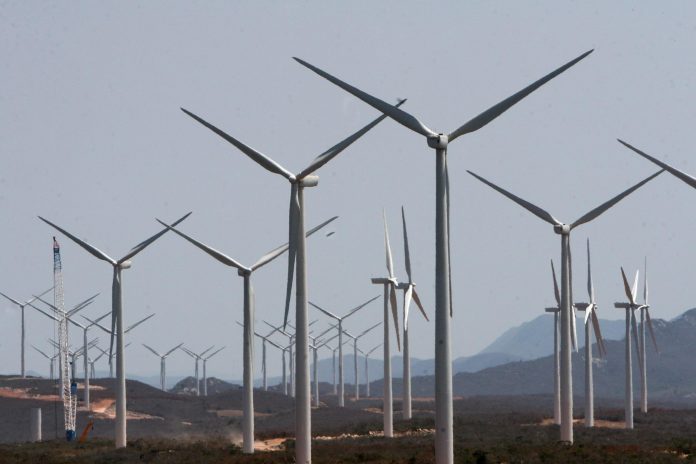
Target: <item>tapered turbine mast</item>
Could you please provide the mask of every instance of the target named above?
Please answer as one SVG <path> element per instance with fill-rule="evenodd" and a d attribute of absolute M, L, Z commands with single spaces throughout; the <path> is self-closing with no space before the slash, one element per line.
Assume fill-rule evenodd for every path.
<path fill-rule="evenodd" d="M 284 321 L 287 322 L 295 270 L 297 274 L 296 292 L 296 361 L 295 366 L 298 389 L 296 393 L 295 424 L 296 435 L 295 458 L 297 463 L 305 464 L 311 462 L 311 410 L 308 350 L 307 306 L 306 253 L 304 218 L 304 188 L 318 186 L 319 177 L 313 174 L 377 124 L 383 120 L 385 116 L 380 117 L 318 156 L 303 170 L 295 175 L 265 155 L 246 145 L 190 112 L 181 108 L 185 113 L 226 140 L 268 171 L 286 178 L 290 184 L 289 232 L 288 275 Z"/>
<path fill-rule="evenodd" d="M 560 425 L 561 421 L 560 414 L 561 408 L 560 385 L 560 367 L 559 344 L 559 316 L 561 308 L 561 300 L 553 260 L 551 260 L 551 266 L 554 288 L 554 294 L 557 306 L 545 308 L 546 312 L 554 313 L 554 334 L 553 338 L 554 348 L 554 403 L 553 407 L 554 413 L 554 424 Z"/>
<path fill-rule="evenodd" d="M 161 354 L 149 346 L 143 343 L 142 345 L 151 352 L 160 358 L 160 385 L 161 391 L 166 391 L 166 358 L 173 352 L 182 346 L 184 342 L 182 342 L 165 353 Z"/>
<path fill-rule="evenodd" d="M 387 223 L 385 210 L 383 210 L 384 241 L 385 247 L 385 260 L 387 271 L 387 277 L 382 277 L 372 278 L 371 283 L 383 286 L 383 354 L 384 358 L 383 371 L 383 432 L 385 437 L 389 438 L 393 437 L 393 395 L 392 384 L 389 324 L 389 308 L 391 305 L 391 314 L 393 319 L 398 348 L 400 351 L 400 333 L 398 321 L 398 314 L 396 296 L 396 289 L 399 284 L 395 276 Z"/>
<path fill-rule="evenodd" d="M 452 314 L 449 232 L 449 180 L 447 166 L 447 145 L 460 136 L 473 132 L 485 126 L 528 95 L 590 54 L 590 50 L 480 114 L 449 134 L 439 133 L 430 129 L 415 117 L 334 77 L 302 60 L 294 58 L 301 64 L 372 106 L 406 127 L 426 137 L 428 146 L 436 150 L 436 264 L 435 268 L 436 290 L 435 329 L 436 333 L 435 348 L 436 353 L 435 392 L 436 412 L 435 417 L 436 463 L 441 464 L 450 464 L 454 461 L 453 447 L 452 384 L 450 330 L 450 318 Z"/>
<path fill-rule="evenodd" d="M 585 427 L 594 427 L 594 398 L 593 375 L 593 357 L 591 337 L 591 333 L 594 332 L 599 356 L 602 357 L 606 356 L 606 351 L 601 333 L 598 316 L 596 312 L 597 308 L 591 272 L 590 246 L 588 238 L 587 244 L 588 279 L 587 284 L 589 303 L 576 303 L 578 310 L 585 312 L 584 326 L 585 334 Z"/>
<path fill-rule="evenodd" d="M 123 355 L 123 324 L 121 280 L 121 270 L 131 268 L 131 259 L 167 232 L 166 228 L 135 246 L 124 256 L 117 260 L 110 257 L 100 250 L 92 246 L 51 222 L 43 218 L 38 217 L 44 222 L 56 229 L 98 259 L 108 262 L 113 268 L 112 297 L 112 314 L 110 354 L 113 350 L 114 333 L 116 337 L 116 360 L 117 380 L 115 408 L 115 444 L 116 448 L 126 447 L 127 440 L 126 423 L 126 392 L 125 361 Z M 177 224 L 186 219 L 191 214 L 190 212 L 175 222 Z"/>
<path fill-rule="evenodd" d="M 472 172 L 467 171 L 473 176 L 529 211 L 552 226 L 555 233 L 561 236 L 561 345 L 561 441 L 573 443 L 572 386 L 571 345 L 573 312 L 572 304 L 570 234 L 573 229 L 596 218 L 624 198 L 661 173 L 662 171 L 657 172 L 587 213 L 571 224 L 564 224 L 549 213 L 541 208 L 507 191 Z"/>
<path fill-rule="evenodd" d="M 412 417 L 412 406 L 410 362 L 408 325 L 410 304 L 413 299 L 427 322 L 429 320 L 416 290 L 416 285 L 412 278 L 410 255 L 404 207 L 401 210 L 402 214 L 403 236 L 404 247 L 405 265 L 408 278 L 408 282 L 401 282 L 397 288 L 404 289 L 403 332 L 403 348 L 402 357 L 403 361 L 402 412 L 403 419 L 408 420 Z"/>
<path fill-rule="evenodd" d="M 26 336 L 25 323 L 25 306 L 30 304 L 40 296 L 44 295 L 53 289 L 53 286 L 40 294 L 31 298 L 23 303 L 0 292 L 0 295 L 4 297 L 19 307 L 21 314 L 21 322 L 20 361 L 20 374 L 22 378 L 26 378 L 25 357 Z"/>
<path fill-rule="evenodd" d="M 344 374 L 343 363 L 343 333 L 344 335 L 343 324 L 344 320 L 357 312 L 379 297 L 378 295 L 348 311 L 344 316 L 340 317 L 317 305 L 310 301 L 309 304 L 323 313 L 337 321 L 337 327 L 339 351 L 338 368 L 338 407 L 345 407 Z"/>
<path fill-rule="evenodd" d="M 243 452 L 248 454 L 254 452 L 254 417 L 253 394 L 253 345 L 254 323 L 254 291 L 251 282 L 252 273 L 277 258 L 290 248 L 288 243 L 277 247 L 265 254 L 255 263 L 249 267 L 244 266 L 234 259 L 170 226 L 163 222 L 158 220 L 162 224 L 220 262 L 226 265 L 237 269 L 237 274 L 243 278 L 244 298 L 243 321 L 243 378 L 244 397 L 243 404 Z M 308 231 L 307 236 L 312 234 L 337 218 L 335 216 Z"/>

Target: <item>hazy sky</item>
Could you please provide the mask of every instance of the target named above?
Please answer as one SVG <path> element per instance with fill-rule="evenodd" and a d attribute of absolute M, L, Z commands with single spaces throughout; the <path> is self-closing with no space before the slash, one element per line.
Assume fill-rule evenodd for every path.
<path fill-rule="evenodd" d="M 691 141 L 696 121 L 695 3 L 691 2 L 170 2 L 47 2 L 21 1 L 0 4 L 0 238 L 0 290 L 22 299 L 52 284 L 51 229 L 36 218 L 40 213 L 116 258 L 159 229 L 154 217 L 170 220 L 194 211 L 180 229 L 248 264 L 287 239 L 288 182 L 266 171 L 178 110 L 186 107 L 296 172 L 327 148 L 376 117 L 378 112 L 292 61 L 296 55 L 387 101 L 408 96 L 405 108 L 435 130 L 448 131 L 588 49 L 596 48 L 592 55 L 521 102 L 484 129 L 456 140 L 449 148 L 452 203 L 452 267 L 454 287 L 453 356 L 474 355 L 507 328 L 537 316 L 553 299 L 548 259 L 559 260 L 560 240 L 551 227 L 469 176 L 464 170 L 473 170 L 569 222 L 655 171 L 654 166 L 616 143 L 618 136 L 694 175 L 696 170 Z M 428 313 L 434 314 L 434 156 L 423 138 L 388 119 L 321 170 L 319 187 L 306 190 L 307 226 L 340 214 L 329 239 L 322 234 L 310 239 L 308 256 L 310 300 L 340 314 L 382 291 L 368 279 L 385 274 L 381 212 L 386 207 L 399 277 L 405 278 L 399 208 L 406 206 L 415 280 Z M 241 377 L 241 331 L 233 322 L 242 318 L 242 281 L 236 273 L 170 233 L 140 255 L 122 276 L 126 325 L 154 311 L 158 315 L 133 332 L 126 362 L 129 374 L 156 374 L 159 363 L 140 343 L 164 350 L 182 341 L 195 352 L 212 344 L 229 347 L 209 364 L 210 376 Z M 653 317 L 671 318 L 696 304 L 693 282 L 696 191 L 666 173 L 573 235 L 575 296 L 586 299 L 584 239 L 592 239 L 595 283 L 601 318 L 620 318 L 612 303 L 623 298 L 619 266 L 634 272 L 648 255 Z M 111 269 L 61 236 L 66 300 L 69 306 L 99 290 L 101 297 L 84 314 L 95 316 L 110 309 Z M 282 320 L 287 262 L 285 256 L 254 274 L 258 319 Z M 19 310 L 1 301 L 0 372 L 18 372 Z M 434 327 L 414 312 L 412 356 L 432 358 Z M 54 329 L 42 315 L 27 313 L 27 340 L 45 349 Z M 345 325 L 356 332 L 382 319 L 381 299 Z M 192 363 L 182 352 L 171 357 L 168 373 L 188 373 Z M 45 372 L 48 365 L 34 353 L 28 353 L 28 368 Z M 322 328 L 330 321 L 311 309 Z M 377 332 L 365 344 L 380 343 Z M 268 366 L 278 373 L 275 355 Z"/>

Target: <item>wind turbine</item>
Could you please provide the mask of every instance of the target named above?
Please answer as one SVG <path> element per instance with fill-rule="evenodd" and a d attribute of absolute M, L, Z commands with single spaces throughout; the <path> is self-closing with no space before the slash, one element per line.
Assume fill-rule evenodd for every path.
<path fill-rule="evenodd" d="M 18 306 L 21 312 L 21 333 L 20 356 L 20 373 L 22 378 L 26 378 L 25 371 L 25 347 L 26 343 L 25 318 L 25 306 L 29 304 L 38 298 L 35 296 L 28 300 L 23 303 L 0 292 L 0 296 L 1 295 L 13 303 Z M 54 288 L 52 287 L 42 293 L 38 296 L 42 296 Z"/>
<path fill-rule="evenodd" d="M 190 350 L 183 346 L 179 348 L 190 356 L 195 360 L 195 372 L 196 392 L 196 396 L 200 396 L 200 391 L 199 368 L 199 361 L 202 360 L 204 354 L 205 354 L 214 348 L 214 344 L 208 348 L 200 353 L 196 353 Z"/>
<path fill-rule="evenodd" d="M 207 374 L 206 367 L 207 361 L 225 348 L 225 346 L 223 346 L 212 353 L 202 358 L 203 366 L 203 392 L 204 396 L 207 396 Z"/>
<path fill-rule="evenodd" d="M 295 374 L 294 365 L 295 359 L 294 354 L 295 334 L 291 334 L 279 326 L 275 326 L 271 324 L 264 320 L 263 322 L 275 330 L 271 334 L 277 331 L 279 333 L 287 337 L 289 344 L 287 348 L 289 353 L 290 375 L 290 396 L 294 398 L 295 396 L 295 381 L 294 372 Z M 287 385 L 284 389 L 287 395 Z"/>
<path fill-rule="evenodd" d="M 637 348 L 638 361 L 641 371 L 643 365 L 639 348 L 638 334 L 635 316 L 635 310 L 641 307 L 636 301 L 639 273 L 636 271 L 633 287 L 630 287 L 624 271 L 621 267 L 621 271 L 624 287 L 628 302 L 624 303 L 619 302 L 614 304 L 615 308 L 621 309 L 625 310 L 626 316 L 625 347 L 625 429 L 634 429 L 633 410 L 633 393 L 632 370 L 632 358 L 631 329 Z"/>
<path fill-rule="evenodd" d="M 319 176 L 312 174 L 331 160 L 386 117 L 380 117 L 318 156 L 303 170 L 295 175 L 265 155 L 246 145 L 190 112 L 182 108 L 185 113 L 226 140 L 268 171 L 286 178 L 291 184 L 289 216 L 289 232 L 288 275 L 284 321 L 287 323 L 293 280 L 293 272 L 297 272 L 297 278 L 295 295 L 296 299 L 296 361 L 295 365 L 298 388 L 296 395 L 295 422 L 296 438 L 295 453 L 297 462 L 302 463 L 311 462 L 311 409 L 308 355 L 308 322 L 306 264 L 306 251 L 304 219 L 304 188 L 318 186 Z M 406 101 L 401 99 L 399 105 Z"/>
<path fill-rule="evenodd" d="M 298 58 L 294 58 L 301 64 L 392 118 L 397 122 L 426 137 L 428 146 L 436 150 L 436 264 L 435 268 L 436 290 L 435 328 L 436 332 L 436 373 L 435 377 L 436 407 L 435 422 L 436 460 L 438 464 L 451 464 L 454 459 L 453 455 L 452 374 L 451 370 L 450 319 L 452 315 L 449 232 L 449 179 L 447 165 L 447 145 L 460 136 L 473 132 L 485 126 L 528 95 L 590 54 L 594 50 L 590 50 L 485 111 L 447 135 L 433 131 L 413 116 L 338 79 Z"/>
<path fill-rule="evenodd" d="M 254 323 L 254 293 L 251 278 L 252 273 L 277 258 L 290 248 L 289 244 L 285 244 L 275 248 L 264 255 L 255 263 L 249 267 L 244 266 L 234 259 L 166 224 L 158 219 L 161 224 L 171 228 L 171 230 L 225 265 L 236 268 L 238 275 L 243 278 L 244 297 L 243 322 L 243 385 L 244 389 L 243 398 L 243 452 L 249 454 L 254 453 L 254 417 L 253 394 L 253 345 Z M 307 236 L 311 235 L 315 232 L 339 217 L 335 216 L 328 220 L 308 231 Z"/>
<path fill-rule="evenodd" d="M 261 365 L 262 369 L 262 386 L 264 391 L 268 391 L 267 374 L 267 367 L 266 356 L 267 354 L 266 343 L 271 341 L 267 338 L 271 335 L 264 336 L 258 333 L 259 332 L 254 332 L 254 335 L 258 337 L 262 340 L 262 361 Z M 243 327 L 243 325 L 237 321 L 237 324 Z M 284 362 L 284 356 L 283 358 L 283 364 Z"/>
<path fill-rule="evenodd" d="M 160 358 L 160 386 L 162 391 L 166 391 L 166 358 L 173 352 L 182 346 L 183 342 L 178 345 L 163 354 L 159 353 L 149 346 L 143 343 L 142 345 L 147 349 Z"/>
<path fill-rule="evenodd" d="M 110 356 L 113 350 L 114 333 L 116 337 L 116 361 L 117 379 L 115 409 L 115 448 L 126 447 L 127 441 L 126 420 L 126 391 L 125 360 L 123 356 L 123 338 L 122 283 L 121 274 L 122 270 L 130 268 L 131 264 L 131 259 L 167 232 L 166 228 L 132 248 L 128 253 L 118 260 L 112 258 L 97 248 L 92 246 L 49 221 L 39 216 L 41 220 L 56 229 L 98 259 L 108 262 L 113 268 L 112 293 L 112 320 L 110 350 Z M 173 224 L 177 224 L 186 219 L 191 213 L 189 212 Z"/>
<path fill-rule="evenodd" d="M 371 397 L 370 392 L 369 368 L 369 358 L 372 353 L 376 350 L 382 346 L 382 343 L 374 347 L 367 352 L 359 351 L 363 354 L 365 361 L 365 367 L 366 389 L 366 396 L 367 398 Z"/>
<path fill-rule="evenodd" d="M 46 354 L 46 353 L 35 346 L 31 344 L 32 348 L 33 348 L 47 359 L 48 359 L 50 364 L 49 375 L 49 379 L 52 380 L 54 379 L 54 363 L 55 359 L 59 356 L 59 352 L 53 356 L 52 357 Z"/>
<path fill-rule="evenodd" d="M 396 289 L 398 282 L 394 275 L 392 254 L 390 245 L 386 214 L 383 208 L 384 241 L 385 245 L 385 260 L 388 273 L 387 277 L 372 278 L 371 283 L 383 286 L 383 334 L 384 360 L 383 369 L 384 373 L 383 392 L 383 422 L 384 436 L 389 438 L 393 437 L 393 397 L 391 365 L 389 326 L 389 306 L 391 303 L 391 308 L 397 342 L 397 346 L 400 351 L 400 340 L 396 296 Z"/>
<path fill-rule="evenodd" d="M 588 278 L 587 287 L 589 299 L 589 303 L 576 303 L 578 310 L 585 312 L 584 328 L 585 332 L 585 427 L 594 427 L 594 402 L 593 379 L 593 368 L 592 363 L 593 359 L 591 337 L 591 332 L 594 331 L 598 352 L 600 357 L 606 356 L 606 351 L 600 329 L 599 320 L 596 312 L 597 308 L 591 272 L 590 247 L 588 238 L 587 243 Z"/>
<path fill-rule="evenodd" d="M 411 382 L 409 344 L 408 325 L 409 311 L 411 300 L 414 300 L 426 321 L 429 321 L 416 290 L 416 286 L 412 278 L 406 221 L 404 208 L 402 206 L 403 241 L 404 240 L 405 265 L 408 278 L 408 282 L 403 282 L 397 287 L 404 290 L 403 339 L 403 375 L 402 414 L 404 419 L 409 420 L 412 416 L 412 407 Z"/>
<path fill-rule="evenodd" d="M 288 347 L 283 347 L 278 344 L 274 342 L 269 338 L 272 333 L 264 336 L 255 331 L 255 335 L 263 340 L 263 350 L 262 363 L 263 383 L 264 391 L 267 391 L 267 380 L 266 343 L 270 344 L 280 350 L 281 354 L 282 362 L 282 383 L 285 395 L 289 394 L 287 393 L 286 371 L 286 364 L 285 353 Z"/>
<path fill-rule="evenodd" d="M 108 353 L 95 345 L 95 349 L 96 347 L 100 352 L 100 353 L 96 358 L 92 359 L 89 360 L 90 368 L 91 379 L 96 379 L 95 363 L 102 357 Z"/>
<path fill-rule="evenodd" d="M 378 323 L 365 330 L 359 334 L 355 336 L 348 332 L 344 330 L 344 332 L 347 336 L 353 340 L 354 350 L 354 371 L 355 389 L 354 398 L 356 401 L 359 400 L 359 385 L 358 356 L 358 340 L 381 324 L 379 321 Z"/>
<path fill-rule="evenodd" d="M 640 341 L 639 346 L 640 354 L 639 358 L 642 366 L 641 373 L 641 412 L 648 413 L 647 386 L 647 371 L 646 340 L 645 331 L 646 323 L 649 330 L 655 351 L 659 353 L 651 317 L 649 312 L 650 306 L 648 300 L 647 258 L 645 258 L 643 304 L 640 308 L 640 315 L 641 319 L 640 328 Z"/>
<path fill-rule="evenodd" d="M 107 355 L 108 362 L 109 366 L 109 378 L 114 378 L 113 369 L 113 360 L 116 355 L 116 353 L 115 352 L 109 353 L 108 351 L 104 350 L 97 346 L 95 346 L 102 354 Z M 124 344 L 124 350 L 131 345 L 131 342 Z"/>
<path fill-rule="evenodd" d="M 337 321 L 338 340 L 339 350 L 339 363 L 338 370 L 339 374 L 338 395 L 338 407 L 345 407 L 344 373 L 343 372 L 343 340 L 342 336 L 344 332 L 342 327 L 343 321 L 378 298 L 378 295 L 348 311 L 344 316 L 340 317 L 322 308 L 310 301 L 309 304 L 323 313 Z"/>
<path fill-rule="evenodd" d="M 663 172 L 659 171 L 590 211 L 571 224 L 564 224 L 549 213 L 541 208 L 501 188 L 472 172 L 467 171 L 473 176 L 529 211 L 552 226 L 555 233 L 561 236 L 561 260 L 562 264 L 561 275 L 561 394 L 561 441 L 573 443 L 572 388 L 572 361 L 571 357 L 572 321 L 574 317 L 572 306 L 570 237 L 571 231 L 582 224 L 592 221 L 621 200 Z"/>

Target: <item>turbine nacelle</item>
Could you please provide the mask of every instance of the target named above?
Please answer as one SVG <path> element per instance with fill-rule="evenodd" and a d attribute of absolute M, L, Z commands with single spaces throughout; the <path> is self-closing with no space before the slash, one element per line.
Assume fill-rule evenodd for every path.
<path fill-rule="evenodd" d="M 244 277 L 251 275 L 252 272 L 251 269 L 245 268 L 238 268 L 237 272 L 239 276 Z"/>
<path fill-rule="evenodd" d="M 554 230 L 555 233 L 561 235 L 567 235 L 569 234 L 571 230 L 571 226 L 567 224 L 557 224 L 553 226 Z"/>
<path fill-rule="evenodd" d="M 119 268 L 122 269 L 127 269 L 131 268 L 132 262 L 131 260 L 127 260 L 118 264 Z"/>
<path fill-rule="evenodd" d="M 446 149 L 448 145 L 449 140 L 447 135 L 443 134 L 436 134 L 438 135 L 428 136 L 427 139 L 427 143 L 430 148 L 439 149 Z"/>
<path fill-rule="evenodd" d="M 318 185 L 319 181 L 319 176 L 317 175 L 308 175 L 294 182 L 296 182 L 299 186 L 306 187 L 314 187 Z"/>

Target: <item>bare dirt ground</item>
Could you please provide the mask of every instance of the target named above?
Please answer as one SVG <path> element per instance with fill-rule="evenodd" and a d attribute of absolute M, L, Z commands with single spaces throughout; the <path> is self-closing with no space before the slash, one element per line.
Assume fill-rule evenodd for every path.
<path fill-rule="evenodd" d="M 128 382 L 128 449 L 113 450 L 113 380 L 98 379 L 92 392 L 92 412 L 83 410 L 78 413 L 78 436 L 90 417 L 94 420 L 94 428 L 86 444 L 66 443 L 62 438 L 62 404 L 58 400 L 55 383 L 41 379 L 0 379 L 0 463 L 120 463 L 141 462 L 164 463 L 294 463 L 294 401 L 280 393 L 255 391 L 257 453 L 250 457 L 240 453 L 242 393 L 234 391 L 203 397 L 170 394 L 137 382 Z M 588 429 L 583 426 L 581 409 L 576 409 L 575 446 L 558 443 L 559 429 L 552 424 L 551 397 L 543 395 L 520 397 L 483 397 L 461 398 L 455 401 L 455 461 L 464 463 L 507 462 L 545 463 L 550 462 L 577 463 L 585 462 L 662 463 L 683 462 L 696 457 L 696 411 L 654 407 L 648 414 L 635 413 L 635 430 L 623 430 L 622 401 L 597 400 L 596 428 Z M 313 453 L 315 463 L 434 463 L 433 398 L 420 398 L 413 402 L 417 406 L 412 421 L 400 420 L 400 401 L 395 402 L 395 438 L 385 439 L 382 433 L 381 398 L 370 398 L 347 402 L 347 408 L 336 408 L 336 397 L 322 397 L 323 406 L 312 411 Z M 30 407 L 42 407 L 44 443 L 26 444 Z"/>

